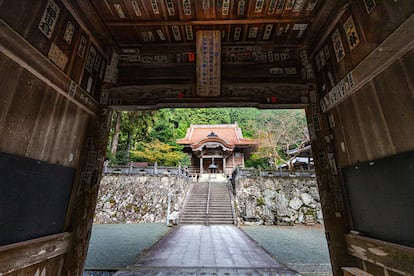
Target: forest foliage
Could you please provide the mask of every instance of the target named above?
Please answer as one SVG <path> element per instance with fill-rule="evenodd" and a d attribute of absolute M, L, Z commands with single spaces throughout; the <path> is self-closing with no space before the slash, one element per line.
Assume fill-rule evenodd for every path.
<path fill-rule="evenodd" d="M 244 137 L 258 139 L 258 149 L 246 162 L 246 167 L 276 168 L 280 165 L 289 161 L 286 150 L 302 146 L 309 140 L 304 110 L 262 110 L 250 108 L 177 108 L 175 109 L 163 109 L 155 111 L 115 112 L 113 117 L 107 155 L 112 164 L 125 164 L 130 161 L 139 162 L 156 162 L 160 165 L 175 166 L 180 163 L 185 166 L 189 164 L 188 156 L 182 152 L 182 146 L 176 144 L 176 139 L 183 138 L 191 124 L 230 124 L 237 123 L 242 130 Z"/>

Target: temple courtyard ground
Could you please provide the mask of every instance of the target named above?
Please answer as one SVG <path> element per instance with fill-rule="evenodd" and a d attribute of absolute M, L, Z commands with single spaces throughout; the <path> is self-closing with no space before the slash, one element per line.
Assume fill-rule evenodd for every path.
<path fill-rule="evenodd" d="M 91 241 L 84 275 L 111 275 L 117 270 L 121 271 L 135 264 L 135 268 L 143 272 L 143 266 L 148 267 L 147 272 L 134 275 L 152 275 L 169 266 L 177 266 L 182 268 L 175 271 L 181 275 L 186 271 L 185 275 L 219 275 L 213 267 L 220 267 L 224 275 L 237 275 L 244 274 L 249 275 L 262 274 L 260 268 L 267 268 L 270 276 L 272 270 L 281 269 L 286 266 L 297 271 L 302 275 L 331 275 L 328 252 L 323 226 L 245 226 L 238 228 L 231 226 L 182 226 L 168 229 L 164 224 L 157 223 L 153 224 L 117 224 L 93 225 Z M 268 253 L 275 259 L 270 259 Z M 204 267 L 201 272 L 200 267 Z"/>

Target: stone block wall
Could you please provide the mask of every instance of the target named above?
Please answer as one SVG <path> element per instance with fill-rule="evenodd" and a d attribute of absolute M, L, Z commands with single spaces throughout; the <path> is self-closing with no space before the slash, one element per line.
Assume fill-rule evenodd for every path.
<path fill-rule="evenodd" d="M 104 175 L 101 181 L 97 205 L 95 212 L 94 223 L 143 223 L 166 222 L 168 202 L 168 193 L 171 193 L 171 213 L 177 213 L 182 207 L 188 190 L 190 185 L 190 181 L 188 177 L 181 175 Z"/>
<path fill-rule="evenodd" d="M 308 177 L 237 177 L 234 181 L 236 195 L 235 196 L 236 211 L 238 216 L 238 220 L 240 224 L 267 225 L 282 225 L 322 223 L 323 219 L 316 179 Z"/>

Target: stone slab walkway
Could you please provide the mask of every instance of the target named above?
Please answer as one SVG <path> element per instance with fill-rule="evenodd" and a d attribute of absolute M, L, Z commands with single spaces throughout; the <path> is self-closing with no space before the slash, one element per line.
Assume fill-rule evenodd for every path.
<path fill-rule="evenodd" d="M 231 225 L 213 225 L 209 226 L 197 225 L 182 225 L 177 227 L 160 240 L 152 249 L 138 259 L 137 263 L 129 267 L 128 270 L 116 272 L 115 276 L 156 275 L 299 275 L 298 273 L 288 268 L 274 259 L 254 241 L 235 226 Z"/>

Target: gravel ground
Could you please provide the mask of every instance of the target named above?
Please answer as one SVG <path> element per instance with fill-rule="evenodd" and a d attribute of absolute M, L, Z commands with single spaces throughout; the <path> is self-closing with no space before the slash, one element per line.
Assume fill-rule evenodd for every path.
<path fill-rule="evenodd" d="M 152 223 L 150 224 L 95 224 L 92 229 L 91 239 L 86 264 L 86 270 L 116 270 L 120 268 L 124 268 L 131 264 L 135 263 L 137 257 L 144 251 L 148 249 L 164 235 L 166 234 L 169 229 L 165 224 L 159 223 Z M 96 275 L 89 271 L 90 274 L 83 274 L 90 276 Z"/>
<path fill-rule="evenodd" d="M 332 275 L 327 244 L 323 226 L 316 226 L 242 226 L 241 229 L 264 248 L 273 256 L 278 260 L 285 264 L 289 267 L 298 271 L 304 275 Z"/>

